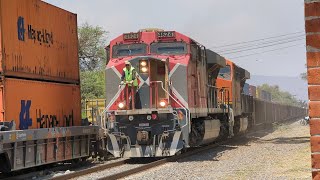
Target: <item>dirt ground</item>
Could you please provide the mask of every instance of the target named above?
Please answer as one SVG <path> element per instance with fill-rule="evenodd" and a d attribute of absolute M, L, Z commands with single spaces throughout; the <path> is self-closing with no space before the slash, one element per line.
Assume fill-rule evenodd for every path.
<path fill-rule="evenodd" d="M 264 130 L 248 134 L 246 138 L 240 142 L 236 142 L 228 145 L 224 145 L 201 154 L 195 155 L 179 161 L 178 162 L 168 163 L 164 165 L 139 174 L 126 178 L 127 179 L 169 179 L 167 178 L 181 179 L 239 179 L 311 179 L 311 165 L 309 136 L 309 126 L 303 126 L 296 122 L 289 122 L 281 125 L 274 125 L 272 130 Z"/>

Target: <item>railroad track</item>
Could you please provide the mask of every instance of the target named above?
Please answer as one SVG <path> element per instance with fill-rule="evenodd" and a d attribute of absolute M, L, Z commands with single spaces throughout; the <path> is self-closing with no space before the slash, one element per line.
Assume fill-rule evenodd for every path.
<path fill-rule="evenodd" d="M 208 150 L 222 145 L 226 145 L 229 143 L 233 143 L 244 139 L 245 135 L 230 139 L 213 144 L 201 147 L 193 148 L 189 149 L 188 151 L 178 155 L 170 157 L 158 159 L 152 158 L 153 159 L 148 158 L 137 162 L 138 159 L 134 160 L 130 159 L 125 159 L 114 162 L 103 164 L 99 164 L 93 165 L 89 163 L 85 165 L 84 169 L 79 170 L 79 163 L 78 167 L 68 166 L 64 166 L 64 169 L 60 166 L 55 168 L 49 169 L 49 171 L 61 171 L 66 172 L 68 169 L 72 172 L 68 173 L 65 173 L 61 175 L 56 174 L 56 176 L 52 175 L 51 177 L 45 177 L 45 179 L 60 180 L 81 178 L 84 179 L 91 174 L 95 174 L 104 171 L 109 171 L 109 172 L 104 174 L 109 174 L 110 175 L 105 175 L 102 173 L 94 178 L 95 179 L 103 180 L 104 179 L 118 179 L 122 178 L 159 166 L 163 165 L 169 162 L 173 162 Z M 23 175 L 19 178 L 15 177 L 12 178 L 21 180 L 34 179 L 31 175 Z M 261 130 L 254 130 L 247 134 L 256 133 Z M 116 168 L 115 172 L 112 168 Z"/>
<path fill-rule="evenodd" d="M 137 167 L 130 168 L 127 170 L 122 171 L 114 174 L 108 175 L 101 177 L 97 178 L 100 180 L 110 180 L 123 178 L 144 171 L 158 166 L 163 165 L 169 162 L 173 162 L 187 157 L 193 155 L 200 153 L 227 143 L 235 141 L 241 138 L 243 138 L 243 136 L 241 136 L 241 137 L 224 141 L 218 143 L 205 146 L 204 147 L 194 148 L 184 153 L 174 156 L 160 159 L 152 160 L 148 160 L 152 162 L 149 162 L 144 164 Z M 113 168 L 118 167 L 116 168 L 121 169 L 124 165 L 132 163 L 132 160 L 128 159 L 125 159 L 120 161 L 103 165 L 101 165 L 83 170 L 70 173 L 52 178 L 52 180 L 61 180 L 77 178 L 83 176 L 84 176 L 102 171 Z"/>
<path fill-rule="evenodd" d="M 127 164 L 128 160 L 129 159 L 125 159 L 116 162 L 100 165 L 95 166 L 90 168 L 78 171 L 73 172 L 68 174 L 57 176 L 50 179 L 52 180 L 64 180 L 78 177 L 93 173 L 108 169 L 109 169 L 123 165 Z"/>

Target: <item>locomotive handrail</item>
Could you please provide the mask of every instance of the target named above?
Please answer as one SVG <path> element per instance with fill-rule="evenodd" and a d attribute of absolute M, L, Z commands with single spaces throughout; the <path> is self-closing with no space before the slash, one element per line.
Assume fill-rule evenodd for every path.
<path fill-rule="evenodd" d="M 105 116 L 108 111 L 108 110 L 112 104 L 113 103 L 109 103 L 104 109 L 101 113 L 100 115 L 101 119 L 100 117 L 100 123 L 103 124 L 103 125 L 102 129 L 105 130 L 107 130 L 107 128 L 103 127 L 106 126 L 106 120 Z M 110 102 L 114 102 L 118 97 L 118 95 L 120 95 L 122 90 L 125 88 L 126 84 L 124 83 L 120 83 L 119 85 L 119 89 L 116 95 L 116 96 L 113 97 Z"/>
<path fill-rule="evenodd" d="M 162 81 L 152 81 L 150 82 L 160 83 L 161 85 L 161 87 L 164 91 L 166 93 L 179 105 L 183 108 L 186 113 L 187 117 L 187 119 L 186 124 L 181 127 L 182 128 L 183 128 L 189 124 L 191 114 L 190 116 L 190 110 L 178 101 L 164 88 L 163 83 Z M 100 115 L 101 119 L 100 120 L 101 124 L 103 124 L 102 128 L 103 130 L 107 130 L 107 128 L 105 128 L 106 124 L 106 114 L 108 111 L 109 107 L 107 106 L 102 112 Z M 121 93 L 121 91 L 123 87 L 120 87 L 119 93 L 120 91 Z M 126 85 L 124 84 L 118 84 L 121 86 Z M 117 97 L 116 95 L 113 99 L 117 98 Z"/>
<path fill-rule="evenodd" d="M 161 85 L 161 87 L 171 98 L 185 110 L 186 114 L 188 114 L 188 118 L 186 122 L 187 123 L 180 128 L 182 128 L 188 125 L 189 123 L 190 118 L 191 114 L 190 116 L 190 111 L 189 109 L 185 107 L 172 96 L 170 94 L 163 86 L 163 82 L 161 81 L 149 81 L 151 82 L 160 83 Z"/>

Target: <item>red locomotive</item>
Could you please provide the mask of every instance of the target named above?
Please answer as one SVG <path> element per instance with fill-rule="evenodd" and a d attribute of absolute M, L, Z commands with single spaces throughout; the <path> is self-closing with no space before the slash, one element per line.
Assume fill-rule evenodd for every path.
<path fill-rule="evenodd" d="M 125 33 L 114 39 L 107 48 L 108 57 L 106 71 L 106 108 L 103 115 L 108 115 L 100 125 L 106 125 L 104 143 L 108 152 L 117 157 L 152 157 L 171 156 L 190 146 L 197 146 L 244 133 L 255 125 L 269 123 L 298 117 L 305 112 L 301 108 L 282 105 L 258 99 L 248 92 L 244 91 L 244 86 L 250 86 L 244 82 L 251 77 L 249 72 L 205 47 L 187 36 L 175 31 L 165 31 L 157 29 L 147 29 L 134 33 Z M 274 106 L 281 110 L 274 112 Z M 255 90 L 252 85 L 251 91 Z"/>
<path fill-rule="evenodd" d="M 176 31 L 150 30 L 142 30 L 136 33 L 124 34 L 112 40 L 108 48 L 110 57 L 107 62 L 106 73 L 106 99 L 107 105 L 106 109 L 109 115 L 107 125 L 108 149 L 114 156 L 137 157 L 170 156 L 175 154 L 184 148 L 212 142 L 219 137 L 234 136 L 233 126 L 238 124 L 236 132 L 244 132 L 247 128 L 248 118 L 244 116 L 239 118 L 239 123 L 232 118 L 241 115 L 241 109 L 237 109 L 240 98 L 241 89 L 249 73 L 240 67 L 230 64 L 237 73 L 230 80 L 237 88 L 232 90 L 225 87 L 218 87 L 217 79 L 220 69 L 224 70 L 230 66 L 227 60 L 228 67 L 225 59 L 192 39 Z M 137 80 L 135 89 L 132 83 L 119 86 L 123 72 L 125 68 L 125 64 L 129 64 L 136 69 L 136 76 Z"/>

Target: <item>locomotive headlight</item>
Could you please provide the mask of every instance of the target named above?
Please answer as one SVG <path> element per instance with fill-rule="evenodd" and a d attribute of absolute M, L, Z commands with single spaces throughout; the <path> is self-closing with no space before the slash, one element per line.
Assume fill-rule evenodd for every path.
<path fill-rule="evenodd" d="M 129 118 L 129 121 L 131 121 L 135 118 L 133 116 L 129 116 L 128 120 Z"/>
<path fill-rule="evenodd" d="M 145 73 L 148 71 L 147 67 L 142 67 L 141 70 L 144 74 Z"/>
<path fill-rule="evenodd" d="M 147 73 L 148 71 L 148 62 L 145 60 L 141 60 L 139 63 L 139 68 L 141 73 Z"/>
<path fill-rule="evenodd" d="M 151 120 L 152 116 L 151 118 L 151 115 L 147 115 L 147 120 Z"/>
<path fill-rule="evenodd" d="M 120 109 L 123 109 L 125 106 L 126 105 L 122 102 L 121 101 L 118 105 L 119 110 Z"/>
<path fill-rule="evenodd" d="M 140 65 L 142 66 L 146 66 L 147 64 L 147 62 L 145 61 L 141 61 Z"/>
<path fill-rule="evenodd" d="M 166 100 L 161 100 L 159 104 L 161 108 L 162 107 L 163 108 L 167 106 L 167 104 Z"/>

